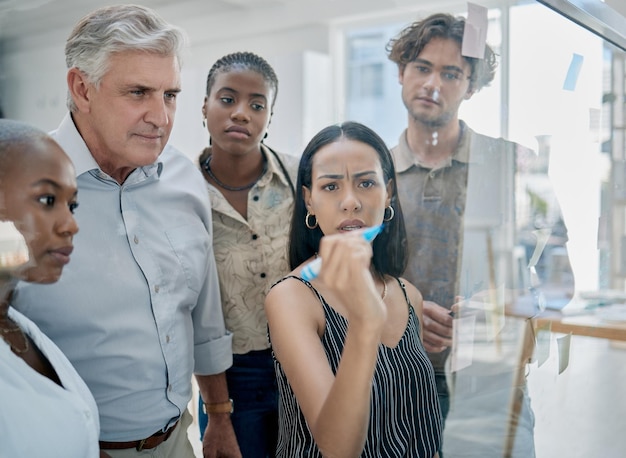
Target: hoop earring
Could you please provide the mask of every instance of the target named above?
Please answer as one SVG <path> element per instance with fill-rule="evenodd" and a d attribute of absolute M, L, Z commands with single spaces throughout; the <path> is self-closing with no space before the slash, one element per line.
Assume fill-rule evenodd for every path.
<path fill-rule="evenodd" d="M 318 222 L 315 216 L 316 215 L 311 215 L 307 210 L 307 214 L 305 216 L 305 225 L 307 228 L 312 230 L 318 227 Z M 315 222 L 312 226 L 309 221 L 312 216 L 315 220 Z"/>
<path fill-rule="evenodd" d="M 395 214 L 395 210 L 394 209 L 391 205 L 385 208 L 383 220 L 386 222 L 390 221 L 394 218 Z M 389 216 L 386 215 L 389 213 Z"/>

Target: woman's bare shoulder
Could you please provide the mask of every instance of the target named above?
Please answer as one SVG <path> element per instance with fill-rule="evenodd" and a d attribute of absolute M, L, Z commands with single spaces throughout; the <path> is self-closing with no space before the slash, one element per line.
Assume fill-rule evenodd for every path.
<path fill-rule="evenodd" d="M 417 289 L 414 285 L 404 278 L 400 277 L 399 279 L 404 285 L 412 305 L 414 306 L 422 302 L 423 300 L 421 292 Z"/>

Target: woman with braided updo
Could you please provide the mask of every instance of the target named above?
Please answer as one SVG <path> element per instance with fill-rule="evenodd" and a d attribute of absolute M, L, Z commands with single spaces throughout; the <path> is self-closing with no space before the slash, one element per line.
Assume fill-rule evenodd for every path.
<path fill-rule="evenodd" d="M 215 62 L 208 74 L 206 93 L 202 107 L 203 122 L 210 135 L 210 145 L 200 154 L 199 163 L 208 185 L 212 209 L 214 250 L 218 271 L 222 305 L 227 328 L 233 333 L 233 365 L 226 373 L 229 394 L 224 393 L 223 399 L 201 400 L 200 429 L 202 434 L 206 426 L 207 412 L 211 421 L 218 421 L 229 413 L 243 458 L 275 456 L 278 422 L 278 408 L 277 389 L 271 352 L 267 334 L 267 321 L 263 306 L 265 297 L 271 285 L 290 271 L 287 254 L 288 234 L 294 199 L 292 179 L 297 171 L 297 157 L 279 154 L 263 143 L 270 123 L 278 88 L 278 80 L 272 67 L 262 58 L 250 52 L 237 52 L 224 56 Z M 211 439 L 203 438 L 203 446 L 207 447 Z"/>

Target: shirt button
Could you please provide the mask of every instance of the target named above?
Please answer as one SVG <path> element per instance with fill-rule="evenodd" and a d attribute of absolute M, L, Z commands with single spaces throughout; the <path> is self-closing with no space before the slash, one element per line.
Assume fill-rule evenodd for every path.
<path fill-rule="evenodd" d="M 171 340 L 169 335 L 166 335 L 166 343 L 169 343 L 170 341 Z"/>
<path fill-rule="evenodd" d="M 253 200 L 256 201 L 260 200 L 259 199 L 259 197 L 260 196 L 257 195 L 253 196 Z"/>
<path fill-rule="evenodd" d="M 172 390 L 172 386 L 173 385 L 169 384 L 167 390 L 171 392 Z"/>
<path fill-rule="evenodd" d="M 134 239 L 134 243 L 137 244 L 139 243 L 139 240 L 137 236 L 135 234 Z"/>
<path fill-rule="evenodd" d="M 155 293 L 159 293 L 160 289 L 159 285 L 155 285 L 154 288 Z"/>
<path fill-rule="evenodd" d="M 252 236 L 252 240 L 256 240 L 258 239 L 258 235 L 257 234 L 253 234 Z"/>
<path fill-rule="evenodd" d="M 435 172 L 433 171 L 432 170 L 429 174 L 429 176 L 431 179 L 435 177 Z"/>
<path fill-rule="evenodd" d="M 265 273 L 261 273 L 260 276 L 261 278 L 265 278 L 266 276 L 266 274 Z"/>

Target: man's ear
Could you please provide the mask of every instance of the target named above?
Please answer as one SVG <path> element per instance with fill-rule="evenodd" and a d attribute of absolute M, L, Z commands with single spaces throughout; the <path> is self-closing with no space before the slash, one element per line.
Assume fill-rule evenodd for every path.
<path fill-rule="evenodd" d="M 75 67 L 69 69 L 67 75 L 67 84 L 70 95 L 79 111 L 85 112 L 89 112 L 90 108 L 90 91 L 93 90 L 93 86 L 89 84 L 85 75 L 77 68 Z"/>
<path fill-rule="evenodd" d="M 403 74 L 406 67 L 406 65 L 398 65 L 398 81 L 400 85 L 403 85 Z"/>
<path fill-rule="evenodd" d="M 464 100 L 468 100 L 475 94 L 476 90 L 473 84 L 470 84 L 464 96 Z"/>

